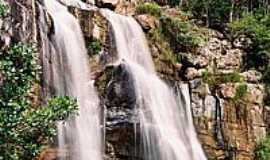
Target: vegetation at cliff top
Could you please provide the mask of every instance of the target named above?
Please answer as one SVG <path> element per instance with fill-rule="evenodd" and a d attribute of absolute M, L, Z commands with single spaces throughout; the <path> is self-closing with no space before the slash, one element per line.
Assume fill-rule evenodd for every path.
<path fill-rule="evenodd" d="M 139 14 L 150 14 L 150 15 L 158 17 L 162 15 L 162 10 L 160 6 L 154 2 L 145 2 L 147 3 L 142 3 L 137 6 L 136 9 L 136 13 Z"/>
<path fill-rule="evenodd" d="M 196 25 L 187 20 L 183 20 L 177 17 L 173 17 L 164 15 L 160 18 L 161 26 L 161 30 L 164 35 L 169 39 L 171 47 L 176 51 L 179 52 L 190 51 L 202 44 L 206 41 L 206 37 Z"/>
<path fill-rule="evenodd" d="M 2 0 L 0 0 L 0 18 L 5 17 L 7 15 L 9 8 L 9 6 Z"/>
<path fill-rule="evenodd" d="M 149 40 L 150 39 L 152 43 L 158 44 L 160 47 L 158 48 L 160 53 L 160 57 L 159 55 L 160 60 L 170 62 L 168 63 L 175 64 L 180 61 L 179 56 L 178 58 L 176 53 L 175 55 L 170 47 L 170 44 L 168 43 L 166 39 L 162 33 L 160 29 L 156 29 L 149 31 L 147 35 Z"/>
<path fill-rule="evenodd" d="M 166 3 L 182 11 L 190 13 L 189 20 L 184 20 L 178 17 L 167 16 L 163 11 L 158 11 L 156 15 L 160 15 L 159 18 L 161 23 L 162 31 L 166 38 L 168 38 L 172 49 L 174 53 L 184 52 L 189 51 L 193 52 L 192 49 L 205 40 L 205 34 L 201 31 L 197 25 L 209 27 L 221 31 L 228 38 L 232 41 L 240 36 L 245 35 L 246 37 L 251 39 L 251 46 L 246 46 L 245 50 L 248 54 L 244 58 L 244 66 L 243 70 L 251 69 L 255 69 L 259 71 L 263 74 L 263 81 L 266 87 L 267 96 L 266 103 L 270 104 L 270 11 L 270 5 L 269 1 L 261 0 L 253 1 L 255 0 L 241 0 L 237 1 L 227 0 L 171 0 Z M 147 8 L 143 13 L 149 13 Z M 161 6 L 165 3 L 160 2 Z M 155 5 L 155 8 L 160 8 Z"/>
<path fill-rule="evenodd" d="M 259 10 L 264 13 L 267 14 L 269 13 L 269 1 L 261 0 L 227 0 L 180 0 L 177 6 L 183 10 L 191 12 L 194 16 L 195 19 L 200 19 L 204 22 L 206 26 L 217 29 L 222 30 L 226 29 L 226 23 L 228 23 L 237 20 L 242 17 L 243 12 L 254 14 L 253 13 Z M 176 0 L 169 0 L 172 1 L 178 1 Z"/>
<path fill-rule="evenodd" d="M 170 50 L 167 51 L 171 50 L 175 53 L 182 52 L 189 50 L 193 50 L 194 49 L 207 40 L 206 34 L 202 31 L 202 29 L 198 27 L 193 23 L 189 21 L 187 17 L 183 18 L 183 15 L 179 16 L 180 17 L 176 16 L 175 17 L 167 15 L 158 4 L 157 4 L 153 2 L 149 3 L 142 3 L 137 6 L 136 9 L 137 14 L 149 14 L 156 17 L 160 22 L 160 24 L 159 28 L 154 31 L 150 32 L 152 36 L 154 32 L 160 34 L 156 34 L 154 35 L 159 35 L 160 39 L 164 39 L 164 41 L 168 41 L 171 49 L 169 47 L 165 47 Z M 166 54 L 169 55 L 171 54 Z"/>
<path fill-rule="evenodd" d="M 257 13 L 250 14 L 252 13 L 246 14 L 240 19 L 233 22 L 229 25 L 231 29 L 233 35 L 237 37 L 239 35 L 245 35 L 252 40 L 252 45 L 248 48 L 247 52 L 250 53 L 247 55 L 245 67 L 249 69 L 255 69 L 263 73 L 263 81 L 266 85 L 266 90 L 269 96 L 270 94 L 270 14 L 266 14 L 259 12 L 257 12 Z M 266 103 L 270 103 L 267 97 L 266 99 Z"/>
<path fill-rule="evenodd" d="M 255 151 L 255 159 L 262 160 L 269 160 L 270 158 L 270 138 L 269 136 L 267 137 L 262 139 L 257 145 Z"/>
<path fill-rule="evenodd" d="M 43 107 L 34 106 L 30 100 L 30 91 L 34 84 L 38 82 L 38 76 L 40 71 L 40 67 L 37 63 L 37 59 L 35 56 L 36 51 L 33 45 L 18 43 L 8 49 L 0 51 L 0 154 L 0 160 L 13 160 L 32 159 L 37 156 L 42 149 L 48 145 L 56 134 L 56 121 L 63 120 L 67 118 L 77 110 L 77 104 L 75 100 L 67 97 L 56 97 L 49 100 L 48 105 Z"/>

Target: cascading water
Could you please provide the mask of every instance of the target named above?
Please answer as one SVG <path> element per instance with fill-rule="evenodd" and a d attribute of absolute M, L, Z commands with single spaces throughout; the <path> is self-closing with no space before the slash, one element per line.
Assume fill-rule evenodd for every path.
<path fill-rule="evenodd" d="M 102 10 L 103 15 L 108 19 L 112 26 L 116 43 L 119 60 L 126 64 L 134 78 L 137 101 L 138 111 L 140 122 L 143 146 L 143 155 L 145 160 L 206 160 L 204 153 L 197 139 L 193 123 L 187 95 L 188 93 L 187 87 L 182 87 L 181 92 L 177 93 L 184 93 L 177 97 L 172 90 L 162 81 L 156 75 L 153 63 L 145 37 L 141 28 L 133 18 L 116 14 L 108 10 Z M 186 99 L 185 103 L 180 103 L 181 97 Z"/>
<path fill-rule="evenodd" d="M 65 152 L 65 154 L 61 156 L 61 159 L 82 160 L 102 160 L 102 132 L 100 126 L 100 117 L 99 100 L 94 88 L 93 84 L 90 79 L 90 74 L 87 54 L 83 38 L 80 27 L 77 21 L 67 10 L 67 8 L 55 0 L 45 0 L 45 6 L 53 19 L 54 33 L 51 37 L 51 43 L 44 46 L 50 47 L 45 50 L 45 54 L 43 56 L 44 78 L 45 82 L 53 89 L 54 95 L 64 95 L 71 96 L 76 98 L 79 106 L 79 115 L 73 117 L 65 123 L 60 123 L 58 129 L 58 135 L 60 151 Z"/>

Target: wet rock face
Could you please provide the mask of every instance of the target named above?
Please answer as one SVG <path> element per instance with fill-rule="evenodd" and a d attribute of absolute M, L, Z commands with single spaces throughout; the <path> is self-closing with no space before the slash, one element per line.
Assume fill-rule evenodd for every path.
<path fill-rule="evenodd" d="M 200 82 L 191 89 L 192 93 L 192 107 L 195 126 L 198 132 L 198 135 L 200 139 L 207 156 L 211 159 L 222 159 L 245 160 L 249 160 L 253 159 L 253 151 L 257 141 L 266 134 L 266 125 L 264 119 L 264 109 L 262 99 L 258 98 L 248 101 L 234 103 L 231 99 L 235 93 L 235 85 L 231 84 L 223 84 L 220 90 L 228 90 L 226 91 L 219 91 L 223 93 L 223 98 L 219 96 L 213 95 L 215 93 L 209 91 L 208 85 L 202 82 Z M 256 97 L 258 92 L 253 91 L 261 87 L 255 84 L 248 84 L 247 98 Z"/>
<path fill-rule="evenodd" d="M 221 73 L 229 73 L 235 70 L 240 70 L 243 62 L 244 51 L 250 43 L 250 40 L 245 37 L 239 37 L 233 44 L 226 40 L 223 35 L 215 31 L 211 31 L 209 41 L 206 45 L 199 48 L 195 54 L 188 53 L 183 55 L 184 59 L 178 68 L 168 62 L 164 63 L 154 56 L 159 55 L 160 50 L 156 44 L 151 47 L 152 53 L 155 60 L 159 62 L 157 68 L 162 69 L 162 78 L 172 81 L 177 81 L 181 79 L 187 80 L 190 85 L 192 108 L 195 126 L 202 145 L 209 159 L 216 159 L 249 160 L 253 159 L 253 152 L 256 141 L 269 132 L 270 116 L 269 108 L 264 107 L 263 100 L 264 91 L 263 87 L 260 83 L 261 78 L 261 74 L 255 71 L 245 71 L 240 74 L 244 77 L 244 81 L 247 85 L 246 103 L 234 103 L 230 100 L 235 96 L 236 92 L 235 84 L 220 84 L 217 90 L 211 90 L 211 86 L 202 80 L 203 73 L 206 69 L 212 72 Z M 105 67 L 99 63 L 100 56 L 91 56 L 90 61 L 97 89 L 100 95 L 102 107 L 106 108 L 105 112 L 106 118 L 106 160 L 128 160 L 132 159 L 141 160 L 139 156 L 139 129 L 135 110 L 136 106 L 136 101 L 132 76 L 128 72 L 128 68 L 124 63 L 118 66 Z M 40 41 L 37 29 L 36 23 L 34 17 L 40 15 L 35 7 L 33 7 L 34 1 L 30 0 L 8 0 L 8 3 L 13 5 L 11 9 L 14 21 L 7 19 L 0 23 L 1 28 L 11 28 L 6 32 L 1 32 L 1 36 L 0 47 L 5 47 L 14 41 Z M 71 7 L 70 11 L 77 17 L 80 22 L 86 41 L 94 37 L 101 41 L 104 55 L 115 55 L 115 47 L 109 31 L 110 29 L 106 20 L 97 12 Z M 120 0 L 115 6 L 115 1 L 110 1 L 111 5 L 117 12 L 124 13 L 133 14 L 135 5 L 130 2 L 125 2 Z M 151 17 L 143 16 L 138 20 L 146 30 L 155 27 Z M 47 158 L 55 158 L 54 150 L 48 154 Z M 183 74 L 178 75 L 179 70 L 183 70 Z M 168 3 L 161 0 L 160 3 Z M 0 86 L 2 76 L 0 74 Z"/>
<path fill-rule="evenodd" d="M 134 88 L 133 79 L 132 75 L 128 72 L 129 68 L 125 64 L 121 64 L 115 68 L 113 72 L 113 77 L 109 83 L 107 89 L 106 107 L 107 106 L 115 106 L 121 108 L 125 108 L 134 109 L 136 101 L 136 96 Z"/>
<path fill-rule="evenodd" d="M 139 146 L 136 141 L 137 134 L 135 128 L 138 124 L 135 111 L 136 103 L 136 98 L 132 75 L 128 72 L 129 68 L 123 63 L 118 66 L 114 66 L 111 70 L 111 75 L 106 85 L 106 90 L 104 94 L 104 99 L 101 100 L 105 103 L 106 111 L 106 155 L 108 160 L 117 159 L 122 160 L 133 159 L 136 155 L 136 147 L 140 147 Z"/>
<path fill-rule="evenodd" d="M 12 19 L 11 24 L 11 28 L 12 38 L 14 42 L 32 42 L 36 40 L 37 32 L 36 21 L 35 16 L 37 12 L 36 13 L 35 6 L 35 1 L 31 0 L 15 0 L 17 1 L 12 0 L 8 0 L 8 2 L 10 6 L 10 16 Z"/>
<path fill-rule="evenodd" d="M 174 66 L 167 63 L 161 63 L 162 61 L 156 57 L 160 56 L 158 45 L 152 42 L 149 42 L 153 57 L 155 62 L 158 61 L 157 69 L 163 79 L 173 81 L 179 81 L 179 79 L 184 79 L 189 82 L 191 90 L 192 112 L 193 112 L 194 122 L 198 135 L 206 154 L 209 159 L 216 159 L 249 160 L 253 159 L 253 155 L 254 148 L 258 140 L 266 134 L 267 126 L 264 117 L 265 114 L 263 101 L 264 89 L 259 83 L 261 78 L 261 74 L 254 71 L 247 71 L 238 74 L 244 78 L 242 82 L 218 84 L 214 91 L 210 85 L 203 81 L 203 72 L 208 71 L 214 74 L 225 75 L 236 70 L 240 70 L 243 62 L 243 57 L 246 53 L 241 49 L 234 47 L 223 35 L 216 32 L 209 32 L 210 38 L 208 43 L 200 47 L 195 53 L 188 53 L 183 55 L 185 63 L 181 63 L 179 69 L 175 70 Z M 134 130 L 134 119 L 136 123 L 136 114 L 133 109 L 135 106 L 136 99 L 134 99 L 135 93 L 128 93 L 134 89 L 131 82 L 133 77 L 128 74 L 126 66 L 122 64 L 110 71 L 111 75 L 105 86 L 105 99 L 104 103 L 107 107 L 107 119 L 106 128 L 107 134 L 106 144 L 107 158 L 110 160 L 114 159 L 121 160 L 134 158 L 134 153 L 139 145 L 135 143 L 136 136 L 139 137 L 139 133 Z M 243 83 L 247 85 L 247 92 L 242 100 L 237 102 L 233 100 L 237 93 L 237 86 Z M 177 77 L 176 74 L 180 70 L 184 72 Z M 168 69 L 162 72 L 159 68 Z M 114 51 L 108 50 L 109 54 Z"/>
<path fill-rule="evenodd" d="M 35 5 L 34 1 L 32 0 L 7 0 L 3 2 L 8 8 L 7 12 L 4 17 L 1 17 L 0 22 L 0 49 L 4 49 L 8 47 L 13 43 L 20 42 L 36 42 L 37 30 L 35 15 L 36 14 Z"/>

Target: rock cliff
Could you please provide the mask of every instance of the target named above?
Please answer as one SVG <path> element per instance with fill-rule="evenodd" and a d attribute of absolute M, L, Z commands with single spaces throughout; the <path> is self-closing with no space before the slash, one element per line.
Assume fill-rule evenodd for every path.
<path fill-rule="evenodd" d="M 267 131 L 269 132 L 269 110 L 264 104 L 264 84 L 261 83 L 261 76 L 260 72 L 253 70 L 246 70 L 243 66 L 243 62 L 248 54 L 243 49 L 249 45 L 249 39 L 243 36 L 238 37 L 234 40 L 230 40 L 224 35 L 216 31 L 207 29 L 208 38 L 207 42 L 193 50 L 177 53 L 170 51 L 169 56 L 166 49 L 170 50 L 169 43 L 165 41 L 161 43 L 153 36 L 155 29 L 160 26 L 160 20 L 148 14 L 135 14 L 135 7 L 138 2 L 134 3 L 123 1 L 107 0 L 95 1 L 98 7 L 104 7 L 112 9 L 123 14 L 133 15 L 142 26 L 146 33 L 151 51 L 155 62 L 156 68 L 159 73 L 160 77 L 173 87 L 174 83 L 184 82 L 189 83 L 194 121 L 195 126 L 200 140 L 207 156 L 211 159 L 216 159 L 249 160 L 254 159 L 254 148 L 258 140 L 266 135 Z M 112 65 L 117 57 L 110 25 L 100 13 L 98 9 L 92 6 L 88 9 L 77 6 L 70 6 L 69 9 L 80 22 L 87 46 L 89 50 L 89 60 L 93 73 L 91 73 L 98 91 L 101 99 L 101 103 L 100 107 L 104 108 L 104 114 L 106 118 L 105 128 L 106 138 L 106 160 L 123 160 L 134 159 L 139 160 L 142 158 L 134 152 L 139 150 L 139 145 L 135 138 L 138 136 L 136 116 L 132 109 L 135 104 L 134 91 L 132 83 L 132 76 L 126 72 L 126 68 L 124 64 Z M 42 1 L 26 0 L 9 0 L 7 1 L 11 8 L 11 16 L 6 18 L 0 22 L 1 32 L 1 48 L 18 41 L 31 42 L 37 43 L 41 56 L 45 47 L 41 41 L 43 41 L 53 33 L 53 23 L 50 19 L 50 17 L 42 7 Z M 99 48 L 97 51 L 93 49 L 93 42 L 97 42 L 94 46 Z M 39 95 L 40 90 L 35 90 L 34 94 Z M 175 13 L 167 8 L 170 14 Z M 180 56 L 181 60 L 173 61 Z M 86 1 L 90 4 L 94 2 Z M 46 20 L 41 23 L 41 19 Z"/>

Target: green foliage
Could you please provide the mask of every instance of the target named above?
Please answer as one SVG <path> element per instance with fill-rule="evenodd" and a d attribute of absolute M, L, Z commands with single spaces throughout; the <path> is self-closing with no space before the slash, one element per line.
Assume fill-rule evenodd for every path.
<path fill-rule="evenodd" d="M 251 13 L 243 15 L 243 18 L 233 22 L 229 25 L 232 31 L 232 34 L 235 36 L 243 34 L 246 35 L 251 38 L 253 43 L 248 52 L 249 52 L 246 63 L 247 68 L 253 68 L 263 73 L 263 81 L 266 85 L 266 92 L 270 95 L 270 61 L 270 14 L 262 14 L 261 12 L 257 12 L 251 14 Z M 267 103 L 269 103 L 269 100 L 267 100 Z"/>
<path fill-rule="evenodd" d="M 35 50 L 33 46 L 28 44 L 19 43 L 9 48 L 11 49 L 1 51 L 0 62 L 0 124 L 0 160 L 13 160 L 32 159 L 37 156 L 41 149 L 47 145 L 56 134 L 55 125 L 56 121 L 68 118 L 77 108 L 76 101 L 67 97 L 56 97 L 49 101 L 47 106 L 37 108 L 32 106 L 28 98 L 29 90 L 38 79 L 38 75 L 41 67 L 37 64 L 37 60 L 35 56 Z"/>
<path fill-rule="evenodd" d="M 213 84 L 214 82 L 214 77 L 212 73 L 211 73 L 207 70 L 202 73 L 202 78 L 203 82 L 210 84 Z"/>
<path fill-rule="evenodd" d="M 233 100 L 237 102 L 238 101 L 240 100 L 246 95 L 248 87 L 247 88 L 247 84 L 243 83 L 244 84 L 239 84 L 241 85 L 237 86 L 236 91 L 236 93 L 233 99 Z"/>
<path fill-rule="evenodd" d="M 139 14 L 150 14 L 150 15 L 158 17 L 162 15 L 162 10 L 160 6 L 154 2 L 145 2 L 147 3 L 142 3 L 137 6 L 136 9 L 136 13 Z"/>
<path fill-rule="evenodd" d="M 237 72 L 230 73 L 226 74 L 216 75 L 207 71 L 205 71 L 204 73 L 203 71 L 202 78 L 203 82 L 208 83 L 211 87 L 215 87 L 221 84 L 228 83 L 236 83 L 243 82 L 243 77 Z"/>
<path fill-rule="evenodd" d="M 183 9 L 191 12 L 194 16 L 194 18 L 203 20 L 210 27 L 223 30 L 228 22 L 241 18 L 243 13 L 247 12 L 251 14 L 258 12 L 265 14 L 269 14 L 269 3 L 268 1 L 260 0 L 242 0 L 238 1 L 230 0 L 184 0 L 181 7 Z"/>
<path fill-rule="evenodd" d="M 181 0 L 170 0 L 168 1 L 169 5 L 174 6 L 176 6 L 180 4 Z"/>
<path fill-rule="evenodd" d="M 243 77 L 237 72 L 232 72 L 234 73 L 230 73 L 228 74 L 222 75 L 219 77 L 219 81 L 222 83 L 230 83 L 228 82 L 234 83 L 241 82 L 243 81 Z"/>
<path fill-rule="evenodd" d="M 91 40 L 88 42 L 87 48 L 90 54 L 93 55 L 99 54 L 99 53 L 102 49 L 102 44 L 100 40 L 99 39 L 95 39 L 95 38 Z"/>
<path fill-rule="evenodd" d="M 260 141 L 257 145 L 255 150 L 255 154 L 256 158 L 254 159 L 263 160 L 269 160 L 270 158 L 270 138 L 269 136 L 265 138 Z"/>
<path fill-rule="evenodd" d="M 2 18 L 6 16 L 8 12 L 9 8 L 9 6 L 2 0 L 0 0 L 0 18 Z"/>
<path fill-rule="evenodd" d="M 188 10 L 192 11 L 195 17 L 199 18 L 203 18 L 205 17 L 202 17 L 206 15 L 210 25 L 215 21 L 222 22 L 228 22 L 229 16 L 228 18 L 231 8 L 231 1 L 229 0 L 189 0 Z"/>
<path fill-rule="evenodd" d="M 67 97 L 58 97 L 50 100 L 47 106 L 42 107 L 38 108 L 32 108 L 30 104 L 12 101 L 6 106 L 1 106 L 0 115 L 0 138 L 0 153 L 1 151 L 0 159 L 20 160 L 23 159 L 31 159 L 37 156 L 42 149 L 52 141 L 52 137 L 56 136 L 56 121 L 63 120 L 69 117 L 77 108 L 76 101 Z"/>
<path fill-rule="evenodd" d="M 245 14 L 242 18 L 238 20 L 233 22 L 229 25 L 232 31 L 232 34 L 235 36 L 243 34 L 246 35 L 252 39 L 252 45 L 249 52 L 251 53 L 248 59 L 247 65 L 258 69 L 264 70 L 268 67 L 270 56 L 270 15 L 254 14 Z"/>
<path fill-rule="evenodd" d="M 171 49 L 169 44 L 166 40 L 166 39 L 162 33 L 160 29 L 154 29 L 147 33 L 148 38 L 152 43 L 157 44 L 161 47 L 159 47 L 159 52 L 160 56 L 158 58 L 163 61 L 170 62 L 171 64 L 175 64 L 180 61 L 180 59 L 177 55 L 173 53 L 172 49 Z"/>
<path fill-rule="evenodd" d="M 270 15 L 254 14 L 245 14 L 242 18 L 238 20 L 233 22 L 229 25 L 234 35 L 245 34 L 252 38 L 253 42 L 254 42 L 253 47 L 258 51 L 266 50 L 268 53 L 270 49 L 270 43 L 269 45 L 270 39 Z"/>
<path fill-rule="evenodd" d="M 5 85 L 1 86 L 0 91 L 0 95 L 1 97 L 0 102 L 10 100 L 8 99 L 18 98 L 25 95 L 26 91 L 31 87 L 31 82 L 35 80 L 37 80 L 37 75 L 40 70 L 40 66 L 37 63 L 35 55 L 35 49 L 36 48 L 31 45 L 19 43 L 10 48 L 8 51 L 0 51 L 0 74 L 3 79 L 4 80 L 2 80 Z"/>
<path fill-rule="evenodd" d="M 185 21 L 181 19 L 176 17 L 162 16 L 160 19 L 161 24 L 162 32 L 166 37 L 168 37 L 173 48 L 178 51 L 184 51 L 191 50 L 194 48 L 198 47 L 198 46 L 206 41 L 206 37 L 197 26 L 188 21 Z"/>

